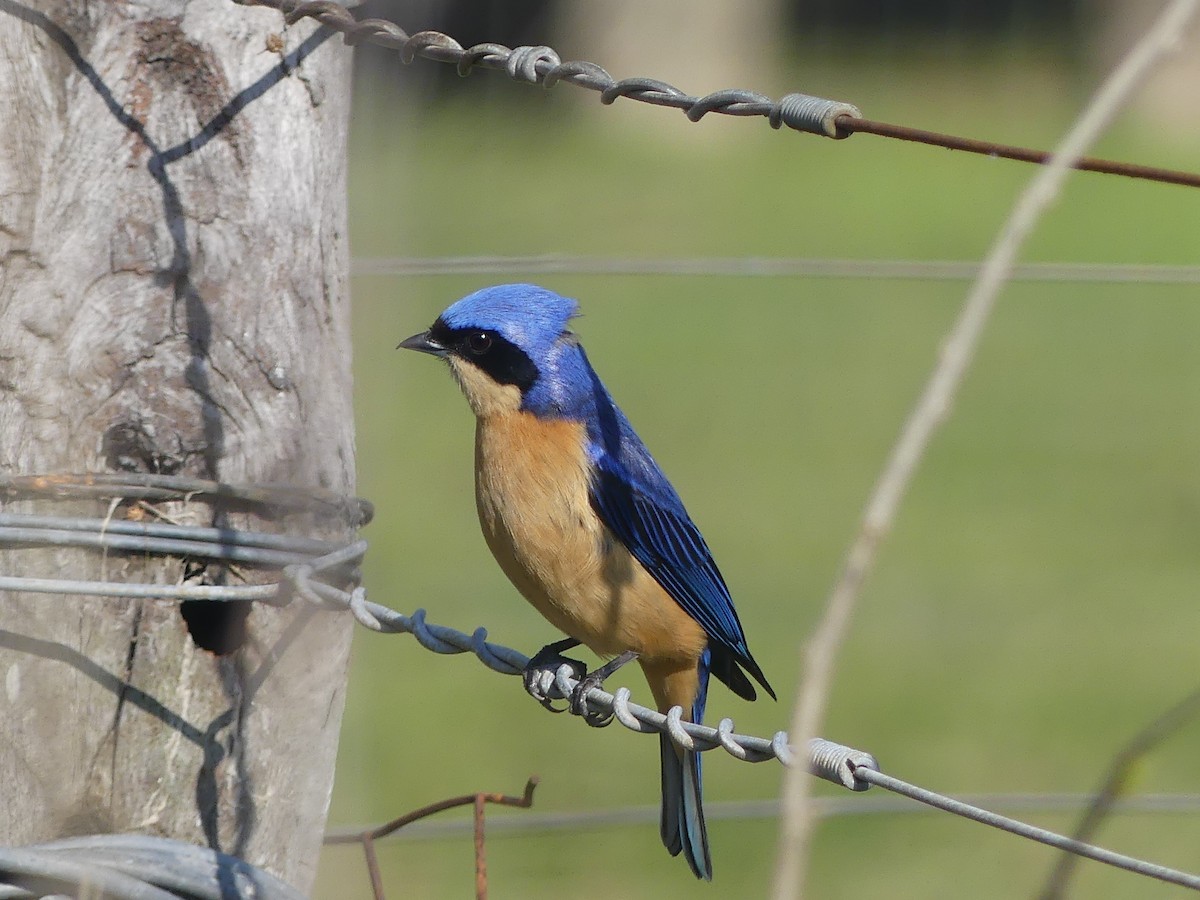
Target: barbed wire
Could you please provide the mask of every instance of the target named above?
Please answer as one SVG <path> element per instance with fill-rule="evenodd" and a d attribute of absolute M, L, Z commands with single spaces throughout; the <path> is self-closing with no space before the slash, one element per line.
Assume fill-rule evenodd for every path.
<path fill-rule="evenodd" d="M 821 277 L 845 279 L 894 279 L 940 281 L 964 281 L 977 277 L 980 262 L 943 260 L 896 260 L 778 257 L 721 257 L 665 258 L 606 257 L 562 255 L 529 256 L 365 257 L 351 259 L 351 276 L 361 277 L 559 274 L 579 275 L 780 277 L 785 276 Z M 1014 265 L 1010 281 L 1031 282 L 1171 284 L 1200 284 L 1200 266 L 1190 265 L 1046 262 Z"/>
<path fill-rule="evenodd" d="M 455 65 L 459 74 L 466 77 L 477 67 L 504 72 L 515 81 L 551 87 L 561 82 L 599 92 L 602 104 L 609 105 L 622 97 L 657 106 L 681 109 L 693 123 L 710 113 L 747 117 L 765 117 L 774 129 L 782 127 L 841 140 L 859 132 L 989 156 L 1039 164 L 1050 163 L 1052 152 L 964 137 L 867 119 L 854 104 L 800 93 L 788 94 L 776 102 L 764 95 L 744 89 L 727 89 L 696 97 L 660 80 L 643 76 L 616 80 L 597 63 L 580 60 L 565 61 L 548 45 L 511 48 L 491 41 L 466 48 L 442 31 L 426 30 L 410 35 L 396 23 L 382 18 L 356 19 L 348 9 L 333 0 L 233 0 L 241 5 L 270 7 L 281 12 L 290 25 L 306 16 L 343 35 L 347 43 L 367 42 L 397 51 L 405 66 L 420 58 Z M 1074 169 L 1200 188 L 1200 174 L 1084 156 L 1071 163 Z"/>
<path fill-rule="evenodd" d="M 332 582 L 357 581 L 358 566 L 367 551 L 367 541 L 359 539 L 340 546 L 302 537 L 161 523 L 151 525 L 115 519 L 0 513 L 0 547 L 71 546 L 101 551 L 194 556 L 280 570 L 279 580 L 263 585 L 172 585 L 14 576 L 0 576 L 1 590 L 70 594 L 181 599 L 202 587 L 205 600 L 287 603 L 297 596 L 324 609 L 347 609 L 361 625 L 379 633 L 411 633 L 422 647 L 440 654 L 473 653 L 486 667 L 510 676 L 523 673 L 530 659 L 518 650 L 489 642 L 485 627 L 468 634 L 449 627 L 427 623 L 423 608 L 409 616 L 367 599 L 361 583 L 348 590 Z M 790 745 L 786 731 L 776 732 L 770 739 L 737 733 L 732 719 L 723 717 L 715 727 L 683 721 L 680 706 L 663 713 L 629 701 L 632 693 L 623 686 L 612 693 L 592 687 L 583 698 L 589 711 L 611 716 L 629 730 L 641 733 L 666 733 L 679 746 L 702 753 L 720 747 L 736 759 L 752 763 L 776 759 L 786 766 L 795 766 L 803 756 L 809 773 L 857 792 L 874 785 L 925 804 L 1087 858 L 1173 884 L 1200 890 L 1200 876 L 1137 859 L 1015 820 L 884 774 L 872 754 L 817 737 L 808 742 L 803 755 Z M 20 485 L 22 497 L 40 493 L 47 497 L 73 496 L 75 487 L 98 484 L 93 476 L 59 475 L 0 479 L 0 485 Z M 552 699 L 568 699 L 579 682 L 567 664 L 537 672 L 534 679 L 542 694 Z M 193 480 L 156 475 L 155 489 L 170 493 Z M 106 496 L 120 497 L 122 474 L 104 477 Z M 249 496 L 253 491 L 221 484 L 213 496 Z M 130 488 L 135 494 L 147 488 L 142 476 L 129 475 Z M 258 499 L 269 502 L 269 491 Z"/>

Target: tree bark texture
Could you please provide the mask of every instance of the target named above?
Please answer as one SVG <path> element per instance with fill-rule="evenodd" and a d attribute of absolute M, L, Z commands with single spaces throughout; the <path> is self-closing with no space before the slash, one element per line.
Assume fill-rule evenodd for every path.
<path fill-rule="evenodd" d="M 290 483 L 350 494 L 354 485 L 345 174 L 351 51 L 307 20 L 287 28 L 278 12 L 216 0 L 109 2 L 0 0 L 0 471 L 9 474 L 130 471 L 175 474 L 240 483 Z M 0 596 L 0 843 L 17 845 L 68 834 L 131 831 L 170 836 L 213 846 L 263 866 L 307 892 L 312 883 L 331 788 L 352 620 L 347 614 L 255 606 L 242 626 L 199 607 L 195 622 L 225 623 L 223 654 L 197 647 L 177 603 L 15 593 Z M 2 549 L 0 574 L 143 582 L 236 583 L 276 576 L 174 558 L 55 549 Z M 5 511 L 102 516 L 167 516 L 185 523 L 283 531 L 344 541 L 353 528 L 335 516 L 266 517 L 198 501 L 157 504 L 0 500 Z"/>

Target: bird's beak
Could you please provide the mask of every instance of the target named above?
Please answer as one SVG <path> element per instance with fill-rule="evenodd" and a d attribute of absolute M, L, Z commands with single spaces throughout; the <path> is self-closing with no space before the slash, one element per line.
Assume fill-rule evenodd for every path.
<path fill-rule="evenodd" d="M 406 339 L 399 344 L 397 349 L 410 349 L 441 357 L 446 356 L 449 349 L 432 338 L 428 330 L 414 335 Z"/>

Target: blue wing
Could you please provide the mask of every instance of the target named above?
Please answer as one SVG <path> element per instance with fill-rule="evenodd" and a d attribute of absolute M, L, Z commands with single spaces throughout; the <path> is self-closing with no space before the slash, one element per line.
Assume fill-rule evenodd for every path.
<path fill-rule="evenodd" d="M 596 415 L 588 426 L 593 473 L 590 498 L 593 508 L 613 533 L 650 574 L 690 616 L 696 620 L 708 635 L 713 653 L 712 672 L 738 694 L 752 700 L 755 690 L 737 666 L 743 666 L 774 697 L 774 693 L 750 653 L 727 587 L 704 540 L 675 491 L 625 418 L 596 379 Z"/>
<path fill-rule="evenodd" d="M 633 482 L 618 463 L 606 457 L 597 461 L 591 497 L 594 508 L 609 527 L 636 558 L 713 640 L 745 653 L 745 637 L 733 607 L 727 587 L 701 535 L 684 510 L 665 507 Z"/>

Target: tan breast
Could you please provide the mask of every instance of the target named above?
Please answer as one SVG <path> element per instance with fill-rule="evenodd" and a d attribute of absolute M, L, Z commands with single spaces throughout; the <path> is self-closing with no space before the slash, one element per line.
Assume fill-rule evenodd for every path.
<path fill-rule="evenodd" d="M 700 626 L 664 591 L 595 515 L 588 500 L 589 472 L 583 424 L 565 420 L 544 420 L 523 412 L 478 417 L 476 439 L 476 496 L 480 521 L 487 544 L 506 575 L 539 612 L 557 628 L 604 656 L 632 649 L 647 660 L 695 661 L 707 640 Z"/>

